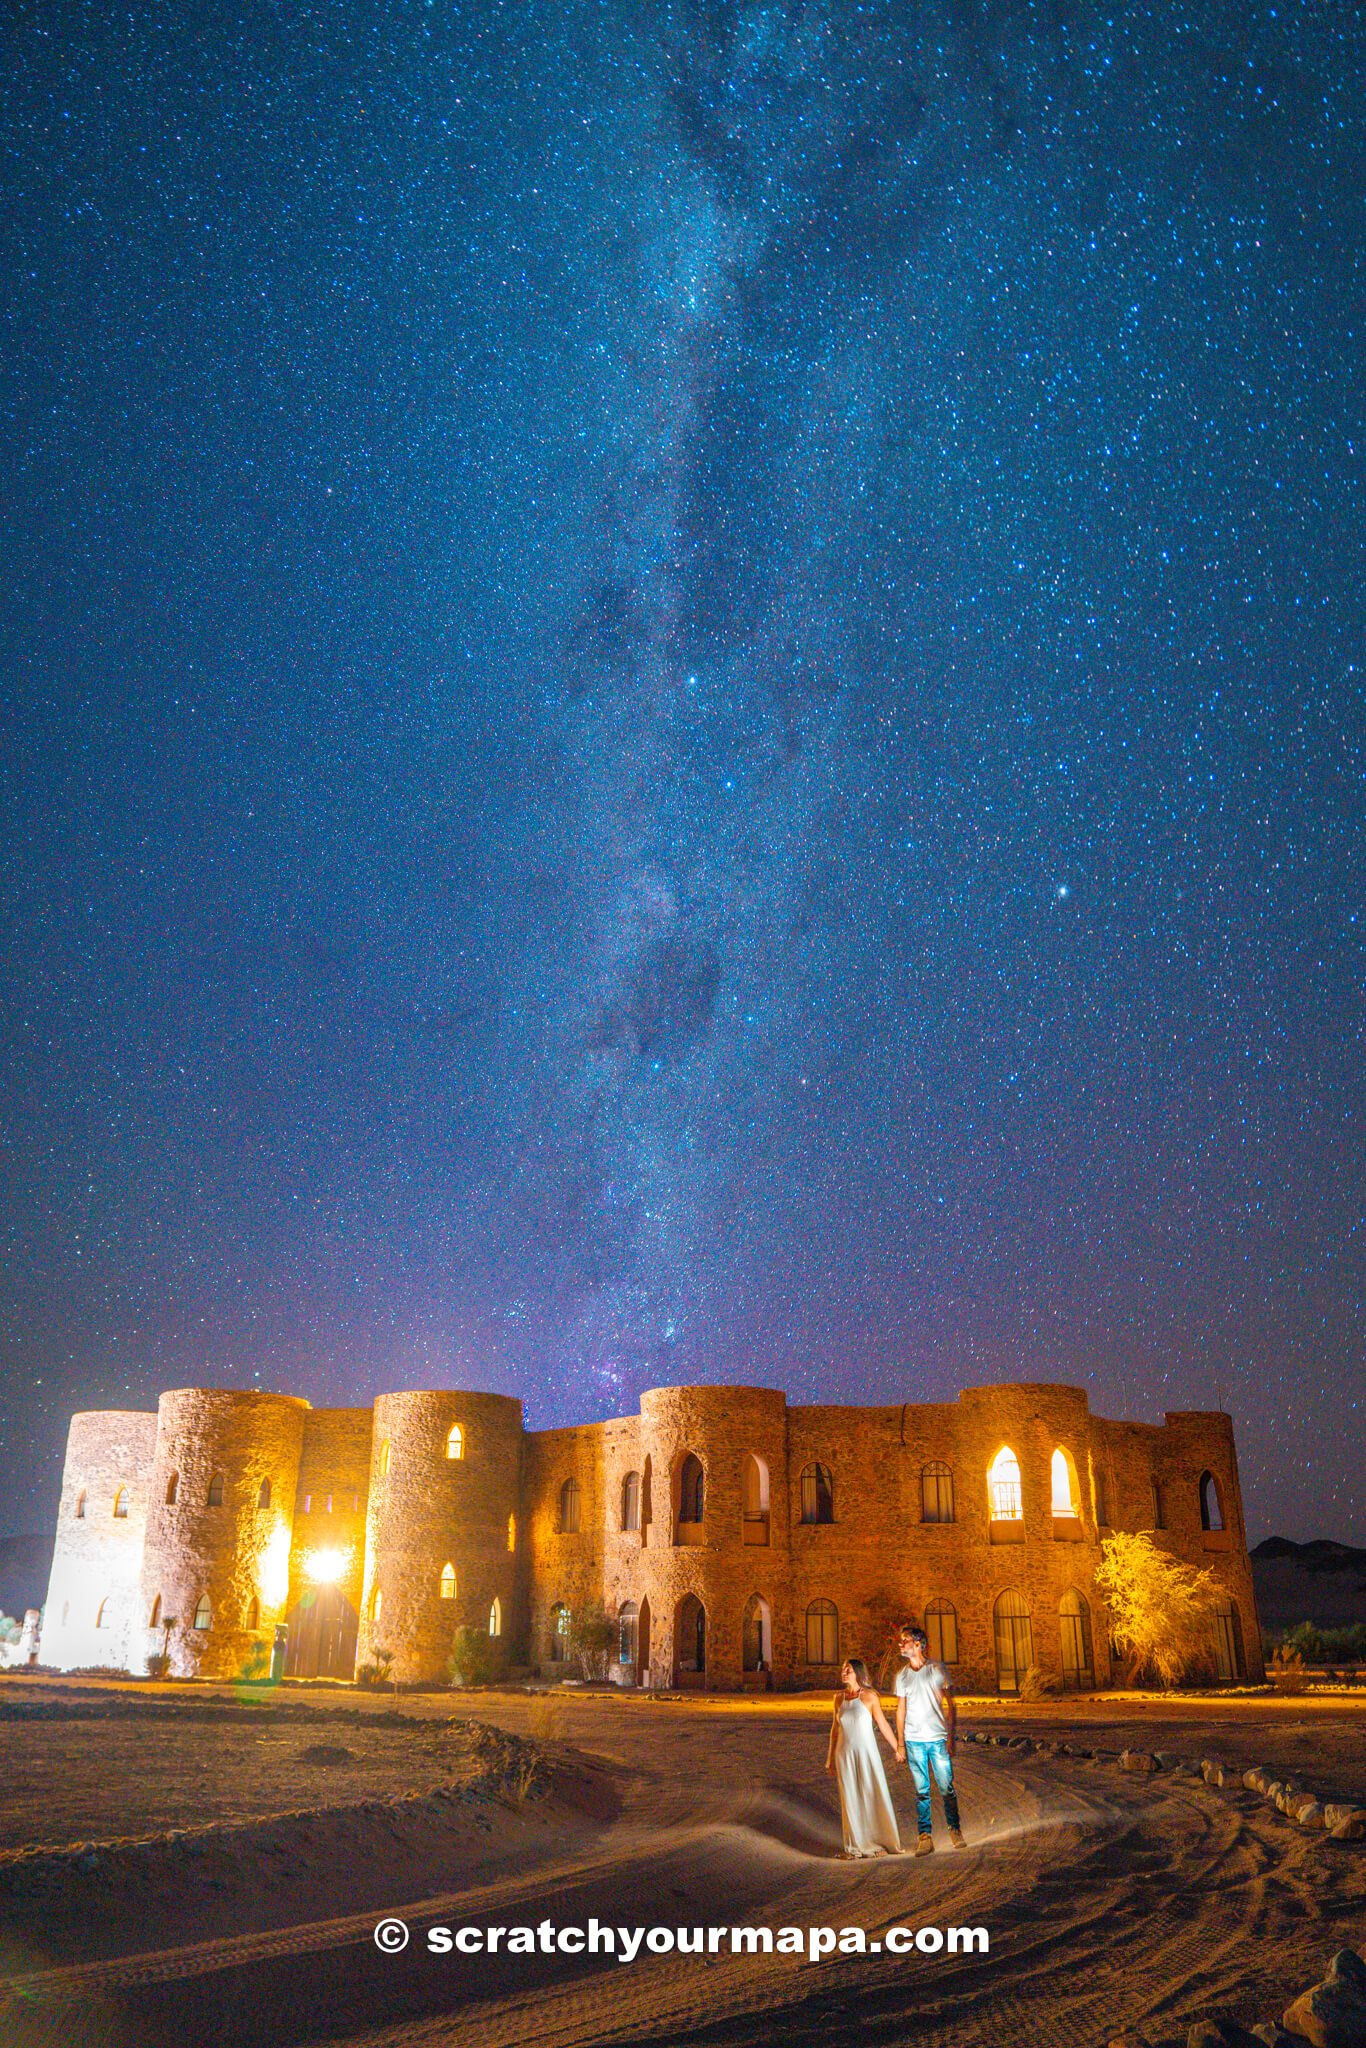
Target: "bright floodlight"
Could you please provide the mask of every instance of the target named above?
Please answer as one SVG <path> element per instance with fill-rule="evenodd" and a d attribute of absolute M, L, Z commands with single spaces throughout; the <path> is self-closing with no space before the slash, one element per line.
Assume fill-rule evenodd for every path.
<path fill-rule="evenodd" d="M 345 1573 L 348 1563 L 348 1553 L 336 1548 L 318 1548 L 307 1553 L 303 1562 L 305 1576 L 314 1583 L 329 1584 L 337 1582 Z"/>

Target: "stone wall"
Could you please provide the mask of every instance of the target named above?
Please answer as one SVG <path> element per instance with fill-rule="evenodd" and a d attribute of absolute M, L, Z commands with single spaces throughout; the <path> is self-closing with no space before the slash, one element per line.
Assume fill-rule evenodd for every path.
<path fill-rule="evenodd" d="M 151 1412 L 101 1411 L 75 1414 L 70 1426 L 41 1649 L 43 1662 L 64 1670 L 97 1666 L 140 1670 L 143 1639 L 140 1581 L 157 1419 Z M 115 1515 L 116 1501 L 125 1512 Z"/>

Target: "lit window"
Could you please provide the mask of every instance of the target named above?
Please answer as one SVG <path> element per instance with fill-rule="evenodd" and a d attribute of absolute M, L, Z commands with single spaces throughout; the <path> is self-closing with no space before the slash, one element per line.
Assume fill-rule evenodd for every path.
<path fill-rule="evenodd" d="M 212 1610 L 210 1597 L 206 1593 L 200 1597 L 194 1612 L 193 1625 L 196 1631 L 208 1631 L 212 1625 Z"/>
<path fill-rule="evenodd" d="M 1014 1452 L 1008 1447 L 1003 1447 L 998 1453 L 990 1468 L 988 1476 L 991 1519 L 1001 1521 L 1018 1521 L 1023 1519 L 1021 1470 Z"/>
<path fill-rule="evenodd" d="M 502 1624 L 501 1605 L 499 1600 L 496 1596 L 492 1602 L 489 1615 L 488 1632 L 490 1638 L 496 1638 L 502 1635 Z"/>
<path fill-rule="evenodd" d="M 517 1527 L 515 1513 L 508 1516 L 507 1535 L 507 1548 L 510 1554 L 516 1550 Z"/>
<path fill-rule="evenodd" d="M 463 1428 L 457 1423 L 451 1427 L 447 1437 L 445 1455 L 448 1460 L 462 1460 L 465 1452 L 465 1440 Z"/>
<path fill-rule="evenodd" d="M 454 1600 L 456 1593 L 456 1574 L 454 1565 L 448 1562 L 444 1567 L 440 1576 L 440 1596 L 443 1601 L 449 1601 Z"/>
<path fill-rule="evenodd" d="M 809 1663 L 832 1665 L 838 1662 L 839 1648 L 839 1634 L 838 1615 L 835 1604 L 827 1599 L 818 1599 L 810 1604 L 806 1611 L 806 1658 Z"/>
<path fill-rule="evenodd" d="M 169 1477 L 166 1488 L 165 1501 L 167 1505 L 173 1505 L 177 1503 L 179 1482 L 178 1473 L 172 1472 Z"/>
<path fill-rule="evenodd" d="M 246 1628 L 252 1632 L 258 1628 L 260 1615 L 260 1603 L 257 1597 L 253 1596 L 248 1605 L 246 1617 Z"/>
<path fill-rule="evenodd" d="M 635 1603 L 628 1601 L 621 1606 L 618 1615 L 618 1662 L 624 1666 L 634 1666 L 637 1660 L 638 1636 L 638 1609 Z"/>
<path fill-rule="evenodd" d="M 921 1477 L 922 1499 L 922 1522 L 932 1524 L 948 1524 L 956 1521 L 952 1470 L 946 1463 L 935 1461 L 924 1466 Z"/>
<path fill-rule="evenodd" d="M 378 1624 L 381 1618 L 382 1602 L 382 1595 L 380 1587 L 376 1586 L 372 1593 L 370 1603 L 370 1619 L 373 1624 Z"/>
<path fill-rule="evenodd" d="M 622 1530 L 628 1532 L 638 1530 L 640 1525 L 640 1474 L 632 1470 L 626 1474 L 623 1483 L 621 1524 Z"/>
<path fill-rule="evenodd" d="M 312 1505 L 312 1498 L 311 1494 L 305 1494 L 303 1498 L 302 1509 L 302 1513 L 306 1515 L 311 1513 Z"/>
<path fill-rule="evenodd" d="M 571 1625 L 571 1614 L 567 1604 L 556 1602 L 550 1610 L 550 1658 L 553 1663 L 565 1661 Z"/>
<path fill-rule="evenodd" d="M 120 1487 L 115 1495 L 113 1505 L 113 1517 L 117 1519 L 126 1519 L 128 1515 L 128 1510 L 126 1490 Z"/>
<path fill-rule="evenodd" d="M 380 1448 L 378 1469 L 380 1478 L 386 1477 L 390 1473 L 392 1450 L 391 1441 L 387 1438 L 382 1441 Z"/>

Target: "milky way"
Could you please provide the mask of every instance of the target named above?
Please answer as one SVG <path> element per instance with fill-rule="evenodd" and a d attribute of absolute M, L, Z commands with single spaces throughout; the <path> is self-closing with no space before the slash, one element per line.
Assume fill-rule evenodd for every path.
<path fill-rule="evenodd" d="M 537 1425 L 621 1411 L 649 1384 L 758 1379 L 810 1400 L 935 1399 L 1000 1377 L 1080 1381 L 1103 1413 L 1226 1405 L 1235 1413 L 1253 1533 L 1366 1535 L 1358 1458 L 1363 1380 L 1362 173 L 1366 34 L 1341 8 L 1077 9 L 977 7 L 339 5 L 194 26 L 169 7 L 80 21 L 26 6 L 8 33 L 3 100 L 4 554 L 6 1034 L 5 1518 L 17 1529 L 47 1520 L 71 1407 L 148 1404 L 165 1384 L 270 1384 L 336 1402 L 403 1385 L 465 1383 L 523 1393 Z"/>

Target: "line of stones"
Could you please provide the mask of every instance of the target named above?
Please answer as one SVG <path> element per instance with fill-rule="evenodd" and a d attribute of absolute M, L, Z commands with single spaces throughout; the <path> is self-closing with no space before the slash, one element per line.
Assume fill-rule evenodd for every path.
<path fill-rule="evenodd" d="M 1278 1777 L 1271 1765 L 1258 1765 L 1242 1772 L 1216 1758 L 1195 1759 L 1164 1752 L 1127 1749 L 1118 1752 L 1020 1736 L 971 1731 L 964 1736 L 968 1742 L 1004 1747 L 1018 1754 L 1069 1756 L 1088 1762 L 1110 1764 L 1127 1773 L 1146 1775 L 1161 1773 L 1198 1780 L 1214 1787 L 1251 1790 L 1306 1831 L 1325 1831 L 1335 1840 L 1353 1841 L 1366 1839 L 1366 1806 L 1322 1800 L 1290 1778 Z"/>

